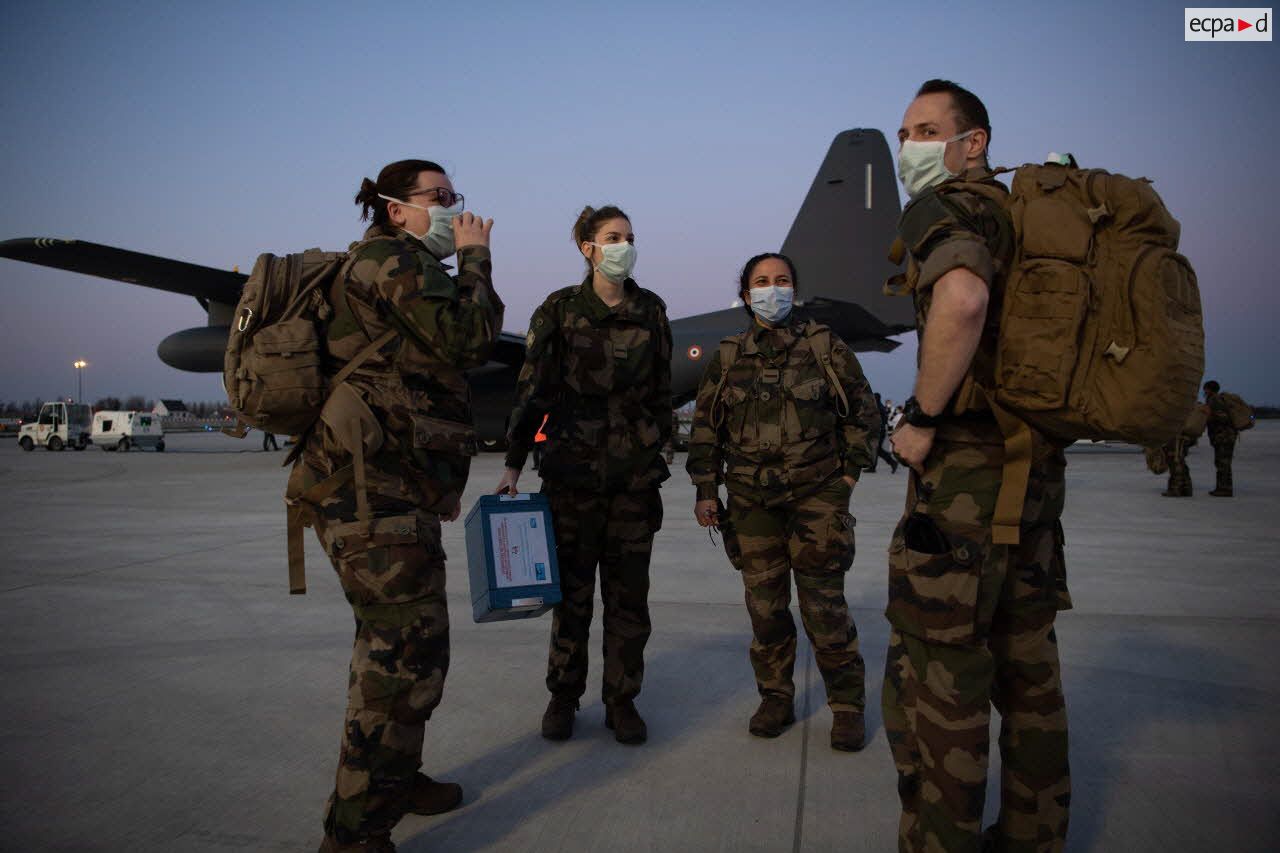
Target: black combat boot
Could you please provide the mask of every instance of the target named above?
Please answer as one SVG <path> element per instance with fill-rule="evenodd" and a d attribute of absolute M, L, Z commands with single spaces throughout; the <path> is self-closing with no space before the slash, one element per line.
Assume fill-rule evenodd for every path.
<path fill-rule="evenodd" d="M 793 703 L 790 699 L 769 695 L 763 698 L 761 704 L 750 719 L 749 730 L 751 734 L 760 737 L 773 738 L 779 736 L 787 726 L 795 722 Z"/>
<path fill-rule="evenodd" d="M 834 711 L 833 716 L 833 723 L 830 736 L 831 748 L 842 751 L 858 751 L 862 749 L 865 743 L 865 731 L 864 716 L 861 712 L 853 711 Z"/>
<path fill-rule="evenodd" d="M 1212 490 L 1208 493 L 1213 496 L 1224 497 L 1233 497 L 1233 490 L 1230 488 L 1225 488 L 1220 486 Z"/>
<path fill-rule="evenodd" d="M 462 802 L 462 787 L 456 783 L 435 781 L 423 774 L 417 773 L 406 799 L 406 808 L 408 812 L 420 815 L 435 815 L 451 811 Z"/>
<path fill-rule="evenodd" d="M 615 731 L 615 738 L 618 742 L 626 744 L 639 744 L 647 741 L 647 726 L 637 711 L 632 700 L 625 700 L 607 705 L 605 723 L 607 728 Z"/>
<path fill-rule="evenodd" d="M 542 718 L 542 736 L 547 739 L 560 741 L 568 739 L 572 735 L 575 713 L 579 706 L 577 699 L 553 694 Z"/>

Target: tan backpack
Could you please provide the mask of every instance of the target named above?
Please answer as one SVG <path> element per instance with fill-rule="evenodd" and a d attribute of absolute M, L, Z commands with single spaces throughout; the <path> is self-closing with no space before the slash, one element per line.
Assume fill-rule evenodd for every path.
<path fill-rule="evenodd" d="M 1233 429 L 1240 431 L 1248 430 L 1254 426 L 1255 418 L 1255 411 L 1238 395 L 1227 392 L 1219 392 L 1224 403 Z"/>
<path fill-rule="evenodd" d="M 1194 405 L 1186 418 L 1180 432 L 1181 437 L 1192 439 L 1198 439 L 1206 430 L 1209 418 L 1207 407 L 1200 405 Z"/>
<path fill-rule="evenodd" d="M 260 255 L 242 291 L 229 336 L 224 361 L 224 384 L 230 405 L 246 424 L 269 432 L 301 436 L 316 422 L 329 392 L 394 335 L 391 331 L 374 341 L 349 362 L 331 383 L 325 381 L 322 364 L 325 324 L 333 312 L 327 297 L 335 281 L 341 290 L 343 283 L 339 274 L 349 254 L 312 249 L 280 257 L 267 253 Z"/>
<path fill-rule="evenodd" d="M 1178 433 L 1196 401 L 1204 364 L 1202 313 L 1196 276 L 1186 258 L 1176 252 L 1181 229 L 1147 180 L 1053 164 L 1029 165 L 1016 169 L 1010 195 L 984 183 L 948 182 L 938 192 L 970 191 L 998 200 L 1008 211 L 1016 233 L 1016 252 L 1003 296 L 994 389 L 986 389 L 996 403 L 1048 435 L 1064 440 L 1119 440 L 1141 445 L 1160 444 Z"/>
<path fill-rule="evenodd" d="M 367 501 L 364 460 L 382 446 L 382 429 L 359 395 L 344 383 L 354 370 L 397 335 L 390 328 L 354 356 L 330 381 L 325 378 L 322 361 L 326 322 L 334 314 L 329 298 L 346 299 L 345 278 L 341 273 L 350 253 L 312 249 L 280 257 L 267 253 L 260 255 L 243 289 L 229 337 L 224 362 L 224 383 L 230 404 L 244 423 L 267 431 L 301 437 L 283 462 L 286 467 L 298 460 L 308 431 L 323 418 L 352 454 L 353 462 L 318 483 L 306 482 L 304 466 L 295 465 L 286 491 L 288 564 L 290 593 L 306 592 L 302 529 L 314 521 L 314 509 L 322 500 L 354 478 L 356 488 L 357 518 L 367 537 L 375 525 Z"/>

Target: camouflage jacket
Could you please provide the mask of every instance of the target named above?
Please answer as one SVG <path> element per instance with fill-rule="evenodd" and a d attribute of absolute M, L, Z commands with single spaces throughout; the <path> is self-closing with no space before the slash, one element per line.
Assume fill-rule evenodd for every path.
<path fill-rule="evenodd" d="M 1002 296 L 1016 247 L 1012 223 L 1008 215 L 994 200 L 960 187 L 963 182 L 991 184 L 1007 195 L 1007 190 L 988 170 L 977 168 L 968 170 L 921 195 L 904 208 L 899 225 L 899 238 L 909 255 L 904 287 L 913 295 L 919 337 L 923 337 L 935 283 L 949 271 L 963 266 L 985 281 L 990 290 L 985 327 L 969 371 L 954 396 L 948 411 L 956 414 L 988 408 L 974 384 L 994 389 L 997 343 Z"/>
<path fill-rule="evenodd" d="M 410 477 L 440 480 L 432 492 L 460 494 L 476 444 L 465 369 L 483 364 L 501 330 L 504 305 L 492 288 L 490 252 L 486 246 L 463 247 L 458 254 L 460 269 L 456 277 L 415 238 L 395 227 L 372 226 L 350 250 L 350 255 L 329 296 L 335 312 L 326 330 L 327 372 L 334 374 L 359 351 L 391 327 L 400 333 L 355 370 L 348 382 L 358 390 L 382 426 L 385 436 L 382 457 L 368 462 L 385 467 L 391 457 L 408 463 Z"/>
<path fill-rule="evenodd" d="M 532 315 L 529 327 L 526 358 L 519 375 L 516 403 L 509 421 L 507 467 L 522 469 L 544 415 L 548 415 L 544 454 L 538 471 L 545 481 L 603 492 L 632 491 L 656 485 L 670 476 L 661 452 L 670 435 L 672 422 L 671 385 L 671 333 L 662 299 L 627 279 L 622 303 L 610 309 L 596 294 L 588 277 L 582 284 L 554 292 Z"/>
<path fill-rule="evenodd" d="M 857 479 L 863 467 L 874 461 L 881 416 L 855 354 L 832 333 L 831 362 L 848 402 L 848 413 L 841 416 L 839 401 L 827 373 L 814 352 L 813 335 L 827 328 L 795 317 L 786 325 L 771 329 L 754 322 L 751 328 L 723 340 L 738 352 L 721 384 L 722 356 L 720 349 L 711 357 L 698 390 L 686 468 L 701 500 L 715 498 L 721 481 L 732 492 L 772 506 L 816 490 L 837 472 Z"/>
<path fill-rule="evenodd" d="M 1206 403 L 1208 410 L 1207 430 L 1211 444 L 1216 443 L 1235 440 L 1239 432 L 1234 428 L 1226 402 L 1221 393 L 1206 394 Z"/>

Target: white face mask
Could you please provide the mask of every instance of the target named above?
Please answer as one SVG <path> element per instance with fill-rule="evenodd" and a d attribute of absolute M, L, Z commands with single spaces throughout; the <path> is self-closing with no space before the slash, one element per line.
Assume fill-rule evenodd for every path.
<path fill-rule="evenodd" d="M 792 308 L 794 293 L 794 287 L 784 287 L 776 285 L 771 285 L 763 287 L 752 287 L 749 291 L 751 306 L 754 313 L 763 321 L 773 326 L 788 318 Z"/>
<path fill-rule="evenodd" d="M 975 128 L 945 140 L 937 141 L 920 141 L 906 140 L 901 143 L 898 159 L 898 176 L 911 199 L 915 199 L 930 188 L 959 173 L 950 171 L 945 164 L 946 147 L 949 143 L 963 139 L 975 132 Z"/>
<path fill-rule="evenodd" d="M 627 242 L 604 244 L 590 243 L 601 250 L 602 259 L 598 264 L 594 264 L 593 268 L 598 271 L 610 281 L 616 284 L 623 283 L 632 274 L 637 258 L 637 251 L 633 243 Z"/>
<path fill-rule="evenodd" d="M 428 212 L 430 216 L 430 224 L 427 232 L 420 235 L 404 229 L 408 233 L 423 242 L 434 257 L 441 260 L 456 252 L 452 219 L 463 211 L 463 203 L 456 203 L 450 207 L 437 206 L 425 207 L 380 194 L 379 198 Z"/>

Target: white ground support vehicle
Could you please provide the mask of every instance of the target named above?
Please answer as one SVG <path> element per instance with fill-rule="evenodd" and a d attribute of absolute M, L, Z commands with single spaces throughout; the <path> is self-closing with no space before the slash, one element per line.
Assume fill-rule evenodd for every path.
<path fill-rule="evenodd" d="M 83 450 L 89 444 L 91 410 L 89 405 L 58 402 L 44 404 L 41 408 L 36 422 L 22 425 L 19 434 L 19 445 L 25 451 L 31 451 L 37 446 L 42 446 L 52 451 L 60 451 L 69 446 L 77 450 Z"/>
<path fill-rule="evenodd" d="M 158 451 L 165 450 L 161 417 L 151 412 L 125 411 L 99 411 L 93 415 L 91 438 L 92 442 L 106 451 L 122 450 L 127 451 L 133 447 L 146 448 L 150 447 Z"/>

